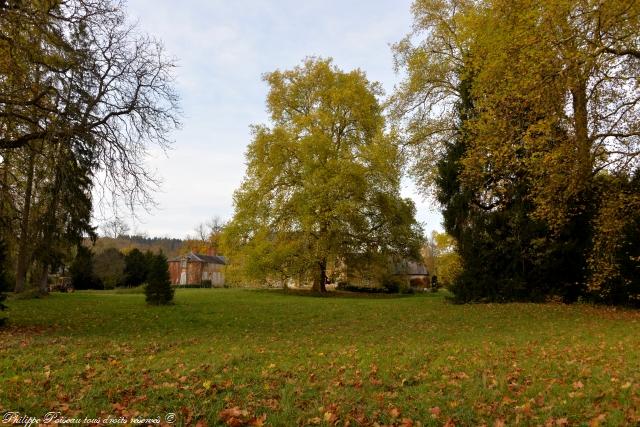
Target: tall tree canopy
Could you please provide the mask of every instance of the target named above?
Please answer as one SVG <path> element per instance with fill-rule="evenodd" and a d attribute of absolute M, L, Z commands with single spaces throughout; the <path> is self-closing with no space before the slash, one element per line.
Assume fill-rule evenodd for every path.
<path fill-rule="evenodd" d="M 418 257 L 421 231 L 414 218 L 415 208 L 412 201 L 399 197 L 401 158 L 391 135 L 385 133 L 385 122 L 378 99 L 382 92 L 378 84 L 369 82 L 361 71 L 342 72 L 328 60 L 311 58 L 292 70 L 267 73 L 264 78 L 271 88 L 266 101 L 273 124 L 253 126 L 254 139 L 247 152 L 247 172 L 244 182 L 234 195 L 235 215 L 224 231 L 231 263 L 240 263 L 247 277 L 262 279 L 312 278 L 316 290 L 323 291 L 327 278 L 328 269 L 337 264 L 365 254 L 371 259 L 386 260 L 390 257 Z"/>
<path fill-rule="evenodd" d="M 640 165 L 640 2 L 621 0 L 594 1 L 590 0 L 418 0 L 413 4 L 414 31 L 395 46 L 397 66 L 408 72 L 393 99 L 394 115 L 404 123 L 406 144 L 417 153 L 413 171 L 425 191 L 436 190 L 445 205 L 457 200 L 465 213 L 453 222 L 449 217 L 448 231 L 458 238 L 453 227 L 466 227 L 477 233 L 467 244 L 486 240 L 504 244 L 507 252 L 521 251 L 520 261 L 528 261 L 532 272 L 555 257 L 551 255 L 556 250 L 568 257 L 563 262 L 584 267 L 567 281 L 588 280 L 597 294 L 596 277 L 607 262 L 589 262 L 589 273 L 586 266 L 591 237 L 594 245 L 613 245 L 605 236 L 603 223 L 617 230 L 616 236 L 628 236 L 622 199 L 635 206 L 640 195 L 627 191 L 624 198 L 611 195 L 631 186 L 612 182 L 627 182 Z M 460 113 L 459 104 L 470 103 L 473 110 Z M 525 273 L 530 284 L 545 282 Z M 477 265 L 487 273 L 486 260 Z M 580 263 L 575 260 L 576 251 L 582 251 Z M 502 215 L 502 225 L 491 223 Z M 609 273 L 620 263 L 609 263 Z M 466 243 L 460 241 L 458 247 L 463 251 Z"/>
<path fill-rule="evenodd" d="M 111 0 L 61 0 L 37 1 L 7 0 L 0 5 L 0 89 L 0 150 L 25 147 L 32 143 L 47 144 L 59 141 L 75 149 L 93 153 L 107 187 L 118 191 L 132 201 L 145 197 L 153 178 L 143 167 L 142 161 L 150 141 L 164 146 L 169 143 L 167 133 L 179 124 L 177 116 L 178 99 L 173 87 L 173 61 L 167 58 L 160 42 L 143 34 L 127 22 L 123 2 Z"/>
<path fill-rule="evenodd" d="M 69 258 L 72 249 L 87 236 L 96 236 L 89 220 L 96 203 L 92 195 L 98 195 L 101 202 L 126 203 L 129 207 L 150 201 L 156 181 L 144 166 L 147 151 L 151 145 L 165 147 L 169 144 L 168 133 L 178 125 L 178 99 L 173 87 L 173 61 L 167 57 L 160 42 L 146 35 L 127 22 L 123 2 L 115 0 L 57 0 L 39 1 L 5 0 L 0 3 L 0 211 L 3 219 L 0 231 L 8 244 L 10 256 L 15 266 L 16 291 L 23 291 L 30 276 L 32 284 L 45 290 L 47 273 Z"/>

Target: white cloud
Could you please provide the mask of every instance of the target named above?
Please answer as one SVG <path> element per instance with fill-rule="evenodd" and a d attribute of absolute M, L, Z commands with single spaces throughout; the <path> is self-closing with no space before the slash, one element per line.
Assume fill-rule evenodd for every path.
<path fill-rule="evenodd" d="M 250 139 L 249 124 L 266 122 L 265 103 L 267 88 L 260 78 L 262 74 L 277 68 L 284 69 L 297 65 L 305 56 L 332 56 L 342 69 L 362 68 L 370 79 L 380 81 L 388 94 L 397 80 L 392 69 L 392 55 L 388 45 L 399 40 L 411 29 L 410 0 L 354 0 L 347 2 L 336 0 L 281 0 L 277 1 L 243 0 L 193 0 L 180 3 L 168 0 L 129 0 L 129 12 L 144 30 L 163 40 L 169 54 L 178 58 L 177 81 L 185 112 L 184 129 L 175 133 L 175 147 L 165 156 L 156 154 L 148 163 L 163 179 L 162 191 L 155 196 L 160 209 L 150 214 L 139 213 L 142 222 L 134 227 L 153 235 L 181 237 L 190 232 L 196 224 L 216 215 L 229 218 L 232 213 L 232 194 L 241 182 L 244 171 L 244 152 Z M 440 228 L 440 216 L 431 212 L 411 184 L 407 184 L 402 194 L 412 197 L 418 205 L 418 220 L 427 221 L 427 229 Z"/>

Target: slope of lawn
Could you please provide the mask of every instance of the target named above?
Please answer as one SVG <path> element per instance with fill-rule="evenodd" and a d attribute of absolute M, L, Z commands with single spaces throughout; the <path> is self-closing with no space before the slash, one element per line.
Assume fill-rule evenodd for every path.
<path fill-rule="evenodd" d="M 177 424 L 277 425 L 444 425 L 634 425 L 640 422 L 640 312 L 598 307 L 524 304 L 486 305 L 452 305 L 440 293 L 397 298 L 323 298 L 284 294 L 278 291 L 190 289 L 176 292 L 176 304 L 169 307 L 147 307 L 143 295 L 108 292 L 81 292 L 52 295 L 43 299 L 9 301 L 11 326 L 0 333 L 0 413 L 15 411 L 40 418 L 46 411 L 59 411 L 66 417 L 164 417 L 175 412 Z"/>

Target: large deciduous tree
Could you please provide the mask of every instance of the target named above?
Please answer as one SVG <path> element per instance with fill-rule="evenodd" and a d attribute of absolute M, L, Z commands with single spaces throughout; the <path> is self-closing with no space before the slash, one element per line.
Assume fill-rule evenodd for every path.
<path fill-rule="evenodd" d="M 378 99 L 381 94 L 379 85 L 368 81 L 361 71 L 342 72 L 328 60 L 311 58 L 292 70 L 267 73 L 264 78 L 270 87 L 267 103 L 272 122 L 271 126 L 259 125 L 253 128 L 254 139 L 247 152 L 247 170 L 245 180 L 234 196 L 235 216 L 224 231 L 231 263 L 240 263 L 247 277 L 262 279 L 311 279 L 315 290 L 324 292 L 329 269 L 352 258 L 376 259 L 383 263 L 394 257 L 418 257 L 421 231 L 414 218 L 415 208 L 411 201 L 400 197 L 400 181 L 401 159 L 392 135 L 385 133 L 385 122 Z"/>

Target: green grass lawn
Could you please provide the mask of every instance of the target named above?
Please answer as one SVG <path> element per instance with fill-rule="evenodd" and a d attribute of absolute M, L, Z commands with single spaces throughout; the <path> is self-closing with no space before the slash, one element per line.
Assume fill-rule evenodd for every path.
<path fill-rule="evenodd" d="M 320 298 L 270 291 L 189 289 L 176 292 L 176 304 L 169 307 L 147 307 L 143 295 L 108 292 L 81 292 L 52 295 L 43 299 L 9 301 L 11 326 L 0 333 L 0 412 L 13 411 L 40 418 L 46 411 L 59 411 L 67 417 L 156 417 L 175 412 L 178 423 L 281 426 L 314 425 L 480 425 L 637 425 L 640 421 L 640 312 L 585 306 L 522 304 L 488 305 L 452 305 L 440 293 L 397 298 Z"/>

